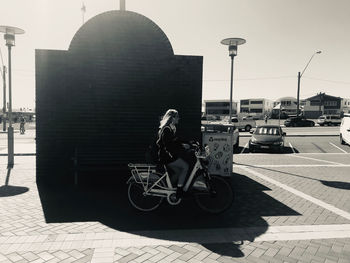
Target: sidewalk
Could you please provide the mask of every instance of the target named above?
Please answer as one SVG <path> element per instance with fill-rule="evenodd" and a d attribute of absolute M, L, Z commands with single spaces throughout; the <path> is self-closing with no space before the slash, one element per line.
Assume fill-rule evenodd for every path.
<path fill-rule="evenodd" d="M 35 183 L 35 156 L 15 156 L 15 167 L 9 171 L 6 167 L 7 158 L 3 156 L 0 160 L 0 182 L 5 185 L 0 187 L 0 262 L 181 262 L 350 262 L 350 220 L 323 209 L 297 196 L 291 196 L 271 185 L 267 187 L 260 183 L 253 181 L 253 177 L 247 174 L 235 174 L 235 181 L 241 188 L 236 190 L 236 200 L 231 210 L 221 216 L 209 216 L 198 211 L 190 203 L 177 207 L 162 206 L 159 211 L 145 214 L 135 211 L 127 202 L 125 187 L 105 189 L 91 189 L 87 192 L 71 189 L 71 192 L 63 193 L 56 189 L 45 189 Z M 265 193 L 269 188 L 271 193 Z"/>

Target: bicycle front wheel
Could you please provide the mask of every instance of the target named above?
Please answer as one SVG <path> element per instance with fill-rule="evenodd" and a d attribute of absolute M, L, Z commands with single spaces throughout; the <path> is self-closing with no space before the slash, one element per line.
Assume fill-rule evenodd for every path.
<path fill-rule="evenodd" d="M 221 213 L 228 209 L 231 205 L 233 201 L 234 197 L 232 188 L 228 182 L 224 178 L 217 176 L 212 175 L 208 182 L 210 190 L 203 192 L 199 192 L 194 194 L 195 200 L 197 204 L 200 208 L 206 212 L 216 214 Z"/>
<path fill-rule="evenodd" d="M 134 181 L 129 183 L 128 192 L 128 198 L 133 207 L 141 211 L 152 211 L 159 207 L 163 199 L 163 197 L 150 195 L 146 195 L 144 194 L 144 190 L 143 185 Z"/>

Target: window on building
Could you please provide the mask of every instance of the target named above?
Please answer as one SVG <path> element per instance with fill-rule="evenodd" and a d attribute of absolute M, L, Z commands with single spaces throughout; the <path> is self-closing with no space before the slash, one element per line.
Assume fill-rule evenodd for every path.
<path fill-rule="evenodd" d="M 251 109 L 250 112 L 253 113 L 262 113 L 263 111 L 263 109 L 261 108 L 257 109 Z"/>
<path fill-rule="evenodd" d="M 263 104 L 263 101 L 261 100 L 257 100 L 255 101 L 251 101 L 250 104 Z"/>
<path fill-rule="evenodd" d="M 281 104 L 283 106 L 291 106 L 291 101 L 282 101 Z"/>
<path fill-rule="evenodd" d="M 249 105 L 249 100 L 241 100 L 241 105 Z"/>
<path fill-rule="evenodd" d="M 245 113 L 249 113 L 249 108 L 247 108 L 241 107 L 240 111 Z"/>
<path fill-rule="evenodd" d="M 320 105 L 320 101 L 318 100 L 312 100 L 311 102 L 310 100 L 310 105 L 313 106 L 319 106 Z"/>
<path fill-rule="evenodd" d="M 337 106 L 337 101 L 325 101 L 324 104 L 326 106 Z"/>
<path fill-rule="evenodd" d="M 207 112 L 207 114 L 218 115 L 228 115 L 229 113 L 229 109 L 208 109 Z"/>
<path fill-rule="evenodd" d="M 206 102 L 206 107 L 229 107 L 230 103 L 228 102 Z"/>

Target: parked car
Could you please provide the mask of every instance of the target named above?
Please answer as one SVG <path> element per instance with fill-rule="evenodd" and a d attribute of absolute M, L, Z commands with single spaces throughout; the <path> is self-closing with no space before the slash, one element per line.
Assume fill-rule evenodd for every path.
<path fill-rule="evenodd" d="M 317 119 L 317 123 L 321 126 L 326 126 L 339 125 L 341 124 L 341 120 L 340 116 L 336 115 L 322 115 Z"/>
<path fill-rule="evenodd" d="M 284 139 L 286 135 L 286 133 L 282 131 L 281 127 L 277 125 L 261 125 L 256 128 L 256 129 L 251 131 L 252 135 L 251 139 L 249 141 L 249 150 L 250 152 L 254 152 L 257 150 L 272 150 L 280 152 L 282 152 L 282 151 L 284 147 Z"/>
<path fill-rule="evenodd" d="M 236 117 L 232 117 L 232 122 L 239 130 L 243 130 L 249 132 L 251 129 L 256 127 L 256 121 L 251 119 L 247 119 L 243 120 L 244 119 L 239 119 Z"/>
<path fill-rule="evenodd" d="M 346 144 L 350 145 L 350 114 L 344 114 L 344 115 L 341 122 L 340 129 L 340 140 L 341 144 Z"/>
<path fill-rule="evenodd" d="M 284 123 L 285 126 L 288 127 L 310 127 L 315 126 L 315 122 L 311 120 L 309 120 L 303 117 L 294 117 L 292 118 L 288 118 Z"/>
<path fill-rule="evenodd" d="M 202 132 L 210 132 L 221 133 L 225 133 L 229 132 L 229 129 L 232 129 L 233 137 L 233 150 L 237 150 L 239 147 L 239 131 L 236 127 L 236 126 L 231 124 L 217 123 L 208 123 L 206 124 L 202 123 L 201 128 Z"/>

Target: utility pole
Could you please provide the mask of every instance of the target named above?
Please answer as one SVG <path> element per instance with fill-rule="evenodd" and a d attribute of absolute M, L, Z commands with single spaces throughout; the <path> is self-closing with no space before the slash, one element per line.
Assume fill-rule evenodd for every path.
<path fill-rule="evenodd" d="M 125 0 L 120 0 L 120 9 L 121 11 L 125 11 L 126 9 L 126 5 Z"/>
<path fill-rule="evenodd" d="M 2 118 L 3 124 L 3 130 L 5 133 L 6 129 L 6 66 L 3 66 L 2 74 L 3 80 L 3 120 Z"/>
<path fill-rule="evenodd" d="M 298 81 L 297 96 L 297 104 L 296 117 L 300 116 L 299 115 L 299 104 L 300 88 L 300 84 L 301 74 L 302 73 L 298 72 Z"/>
<path fill-rule="evenodd" d="M 85 21 L 84 21 L 86 9 L 86 7 L 83 1 L 81 10 L 82 12 L 82 23 L 83 25 Z"/>
<path fill-rule="evenodd" d="M 303 73 L 298 72 L 298 80 L 297 97 L 297 107 L 296 114 L 298 118 L 299 115 L 299 101 L 300 85 L 300 80 L 306 69 L 312 60 L 314 56 L 314 55 L 323 53 L 320 51 L 316 51 L 311 57 L 307 64 L 302 72 Z"/>

